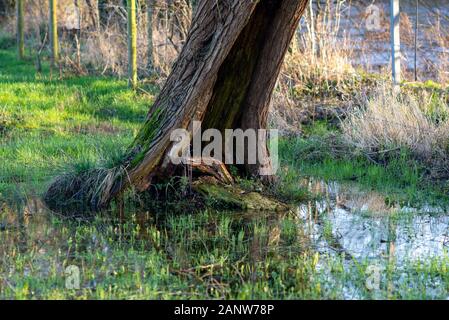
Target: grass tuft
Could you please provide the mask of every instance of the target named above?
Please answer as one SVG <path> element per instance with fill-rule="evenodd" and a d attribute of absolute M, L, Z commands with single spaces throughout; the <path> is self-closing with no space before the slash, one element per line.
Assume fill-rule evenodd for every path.
<path fill-rule="evenodd" d="M 17 61 L 14 49 L 0 50 L 0 159 L 0 197 L 7 197 L 13 195 L 19 189 L 28 194 L 43 194 L 54 177 L 61 175 L 65 177 L 78 173 L 88 172 L 94 168 L 113 169 L 117 164 L 131 143 L 144 120 L 153 99 L 151 95 L 128 90 L 126 81 L 107 77 L 67 77 L 50 80 L 48 64 L 43 60 L 43 74 L 36 74 L 32 61 Z M 148 88 L 147 92 L 156 92 L 156 88 Z"/>
<path fill-rule="evenodd" d="M 443 99 L 425 95 L 418 96 L 405 92 L 396 94 L 385 85 L 378 88 L 373 95 L 366 99 L 363 107 L 351 113 L 342 123 L 343 136 L 346 142 L 367 155 L 377 161 L 399 155 L 404 152 L 409 153 L 410 157 L 426 166 L 433 178 L 445 179 L 449 178 L 449 105 Z"/>

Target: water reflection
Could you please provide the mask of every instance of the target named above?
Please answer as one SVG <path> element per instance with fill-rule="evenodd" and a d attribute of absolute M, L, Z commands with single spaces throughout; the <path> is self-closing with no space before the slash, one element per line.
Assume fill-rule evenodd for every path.
<path fill-rule="evenodd" d="M 313 247 L 321 253 L 345 253 L 349 258 L 364 259 L 370 259 L 379 258 L 397 262 L 412 261 L 420 260 L 442 256 L 447 252 L 449 245 L 449 217 L 444 209 L 427 206 L 420 208 L 401 207 L 397 205 L 393 206 L 386 204 L 385 197 L 375 192 L 363 192 L 354 187 L 341 185 L 335 182 L 327 183 L 310 179 L 303 182 L 312 192 L 323 194 L 322 199 L 298 206 L 298 215 L 305 220 L 304 230 L 310 237 Z"/>

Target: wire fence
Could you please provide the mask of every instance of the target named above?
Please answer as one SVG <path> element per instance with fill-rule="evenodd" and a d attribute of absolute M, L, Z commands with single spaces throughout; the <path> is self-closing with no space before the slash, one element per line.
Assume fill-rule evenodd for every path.
<path fill-rule="evenodd" d="M 355 67 L 364 69 L 369 72 L 388 72 L 391 68 L 390 29 L 390 0 L 357 0 L 341 1 L 311 0 L 311 9 L 302 20 L 299 30 L 300 37 L 304 37 L 303 46 L 315 47 L 312 53 L 316 55 L 325 50 L 338 50 L 343 54 L 349 55 L 347 60 Z M 400 31 L 401 37 L 402 72 L 409 81 L 415 71 L 415 49 L 416 47 L 417 71 L 419 80 L 433 80 L 447 82 L 449 78 L 449 1 L 420 0 L 406 1 L 400 1 L 401 19 Z"/>
<path fill-rule="evenodd" d="M 300 48 L 309 50 L 308 54 L 326 57 L 328 51 L 339 52 L 351 66 L 375 73 L 388 73 L 391 68 L 390 37 L 389 0 L 311 0 L 311 6 L 302 20 L 298 30 L 300 40 Z M 418 80 L 432 79 L 441 82 L 449 82 L 449 0 L 401 0 L 401 36 L 402 72 L 407 80 L 412 79 L 415 72 L 415 53 Z M 60 0 L 59 24 L 61 31 L 61 42 L 73 42 L 73 32 L 66 27 L 73 8 L 80 7 L 80 14 L 78 18 L 81 52 L 81 60 L 87 65 L 101 65 L 100 70 L 122 74 L 126 73 L 126 8 L 122 0 L 95 1 L 89 0 Z M 157 61 L 162 67 L 163 73 L 168 73 L 186 38 L 196 0 L 154 0 L 153 44 Z M 48 0 L 32 0 L 27 3 L 26 18 L 28 43 L 39 42 L 36 29 L 45 30 L 48 13 L 46 9 Z M 145 11 L 147 1 L 139 0 L 138 5 L 138 24 L 139 69 L 143 72 L 146 67 L 148 39 L 147 34 L 147 15 Z M 379 23 L 375 30 L 367 27 L 373 17 L 369 9 L 371 5 L 377 7 Z M 8 10 L 0 19 L 9 20 L 9 33 L 14 33 L 14 10 Z M 76 54 L 77 47 L 69 44 L 62 46 L 68 56 Z M 107 54 L 113 56 L 111 61 L 96 61 Z M 92 51 L 101 48 L 101 57 Z M 0 10 L 6 11 L 4 3 Z M 97 41 L 97 35 L 103 41 Z"/>

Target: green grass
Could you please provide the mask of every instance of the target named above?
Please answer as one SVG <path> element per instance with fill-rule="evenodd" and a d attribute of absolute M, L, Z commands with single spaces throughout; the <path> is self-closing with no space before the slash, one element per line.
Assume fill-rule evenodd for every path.
<path fill-rule="evenodd" d="M 143 120 L 153 97 L 128 90 L 126 81 L 103 77 L 68 77 L 50 80 L 48 66 L 44 65 L 43 75 L 36 75 L 32 62 L 18 62 L 15 58 L 15 50 L 0 50 L 0 299 L 202 299 L 206 298 L 261 299 L 340 299 L 345 297 L 345 284 L 355 288 L 361 298 L 445 298 L 443 294 L 429 292 L 425 281 L 437 281 L 443 289 L 449 288 L 448 257 L 392 268 L 387 274 L 387 280 L 398 284 L 394 289 L 384 285 L 378 293 L 369 292 L 365 285 L 368 261 L 354 261 L 349 264 L 342 256 L 328 257 L 317 254 L 309 245 L 309 238 L 303 233 L 303 222 L 295 212 L 288 213 L 234 212 L 206 209 L 196 212 L 185 211 L 180 214 L 172 210 L 160 212 L 151 207 L 143 210 L 127 205 L 126 223 L 122 225 L 112 215 L 100 215 L 89 221 L 66 220 L 42 208 L 39 197 L 51 179 L 62 172 L 100 166 L 109 166 L 131 142 Z M 281 157 L 280 182 L 271 191 L 285 200 L 299 202 L 312 197 L 299 183 L 303 175 L 315 175 L 338 180 L 358 180 L 361 184 L 386 191 L 421 194 L 419 168 L 401 169 L 403 162 L 386 167 L 369 165 L 362 160 L 354 162 L 308 153 L 308 159 L 297 155 L 317 149 L 312 140 L 281 141 Z M 72 264 L 80 269 L 80 290 L 67 289 L 65 269 Z M 308 135 L 327 135 L 327 127 L 323 124 L 309 130 Z M 243 180 L 240 184 L 248 189 L 259 188 L 254 182 Z M 331 238 L 331 225 L 327 225 L 325 235 Z M 321 152 L 332 154 L 323 143 Z M 145 88 L 155 94 L 156 88 Z M 408 277 L 403 279 L 404 269 Z"/>
<path fill-rule="evenodd" d="M 122 227 L 112 217 L 97 217 L 94 221 L 80 222 L 60 218 L 33 206 L 52 178 L 63 172 L 98 166 L 106 166 L 129 145 L 144 119 L 152 98 L 129 90 L 125 81 L 102 77 L 67 77 L 50 80 L 48 65 L 44 65 L 43 75 L 36 75 L 32 63 L 16 61 L 14 50 L 0 50 L 0 124 L 1 140 L 0 159 L 0 230 L 0 299 L 51 298 L 103 299 L 120 298 L 204 298 L 299 297 L 308 294 L 305 274 L 300 277 L 293 276 L 305 271 L 304 262 L 298 255 L 303 248 L 300 242 L 294 248 L 290 242 L 295 239 L 296 221 L 292 220 L 285 236 L 289 241 L 282 256 L 275 253 L 272 258 L 264 258 L 270 251 L 265 246 L 270 218 L 255 214 L 254 219 L 243 215 L 239 217 L 228 212 L 216 212 L 208 211 L 180 216 L 170 212 L 160 217 L 153 213 L 142 221 L 138 216 L 145 213 L 127 210 L 128 222 Z M 69 265 L 79 266 L 81 273 L 81 290 L 66 290 L 64 269 Z M 278 217 L 284 226 L 293 217 Z M 32 216 L 24 216 L 28 211 Z"/>
<path fill-rule="evenodd" d="M 92 166 L 108 166 L 111 159 L 117 158 L 130 143 L 144 119 L 154 96 L 139 94 L 128 89 L 126 81 L 103 77 L 80 77 L 68 76 L 61 80 L 54 78 L 50 80 L 48 66 L 44 64 L 44 71 L 42 75 L 35 74 L 32 62 L 20 62 L 16 60 L 14 50 L 0 50 L 0 159 L 0 194 L 7 192 L 11 185 L 19 185 L 28 192 L 42 193 L 50 179 L 61 172 L 74 169 Z M 155 92 L 155 88 L 146 89 Z"/>
<path fill-rule="evenodd" d="M 386 201 L 418 206 L 425 204 L 447 207 L 449 203 L 449 184 L 444 181 L 432 181 L 426 175 L 426 167 L 411 156 L 405 149 L 386 160 L 377 163 L 347 146 L 342 142 L 340 134 L 336 128 L 330 127 L 321 121 L 304 128 L 304 136 L 300 137 L 281 140 L 279 146 L 284 164 L 297 171 L 303 176 L 309 176 L 318 177 L 328 181 L 352 182 L 364 187 L 367 191 L 374 190 L 385 194 Z"/>
<path fill-rule="evenodd" d="M 201 213 L 178 216 L 170 214 L 155 221 L 147 220 L 141 221 L 138 216 L 130 216 L 127 223 L 120 228 L 111 220 L 97 219 L 88 223 L 78 223 L 71 221 L 62 221 L 56 218 L 41 219 L 39 223 L 28 226 L 25 237 L 12 231 L 4 231 L 2 237 L 2 252 L 10 252 L 1 256 L 0 275 L 4 282 L 0 289 L 0 298 L 26 298 L 129 299 L 148 298 L 152 299 L 195 298 L 289 298 L 313 295 L 313 289 L 306 287 L 308 267 L 299 257 L 301 246 L 291 246 L 291 240 L 297 237 L 298 227 L 292 217 L 272 217 L 257 215 L 250 217 L 229 212 L 205 211 Z M 70 265 L 79 266 L 81 275 L 80 290 L 66 290 L 64 280 L 64 269 Z M 271 237 L 275 238 L 277 234 L 270 231 L 271 227 L 278 225 L 281 221 L 279 242 L 267 245 Z M 294 227 L 283 227 L 289 221 Z M 40 248 L 40 241 L 45 241 L 45 246 Z M 20 243 L 15 237 L 23 237 Z"/>
<path fill-rule="evenodd" d="M 370 264 L 377 263 L 369 260 L 349 261 L 343 256 L 318 255 L 308 248 L 307 239 L 302 232 L 301 221 L 291 214 L 254 214 L 206 210 L 200 213 L 177 215 L 171 213 L 161 216 L 130 212 L 126 223 L 120 227 L 117 221 L 99 217 L 89 222 L 65 221 L 53 216 L 43 215 L 35 216 L 23 229 L 3 231 L 0 246 L 0 298 L 5 299 L 231 299 L 341 299 L 348 296 L 344 288 L 348 287 L 362 299 L 384 298 L 395 299 L 411 299 L 444 298 L 449 286 L 448 268 L 449 260 L 447 256 L 422 262 L 412 262 L 405 265 L 385 265 L 388 272 L 382 273 L 382 285 L 378 291 L 373 292 L 367 289 L 366 281 Z M 64 272 L 68 266 L 76 266 L 80 272 L 80 289 L 65 289 L 66 276 Z M 5 208 L 1 214 L 2 219 L 11 214 L 17 217 L 17 211 L 9 213 Z"/>

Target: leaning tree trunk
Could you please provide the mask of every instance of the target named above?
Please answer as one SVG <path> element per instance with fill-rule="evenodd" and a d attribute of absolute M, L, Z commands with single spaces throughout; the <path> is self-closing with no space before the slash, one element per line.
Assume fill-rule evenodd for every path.
<path fill-rule="evenodd" d="M 188 37 L 167 81 L 149 112 L 146 120 L 121 164 L 113 169 L 97 169 L 75 176 L 62 177 L 53 183 L 46 195 L 47 203 L 52 204 L 70 199 L 89 205 L 91 210 L 98 210 L 108 205 L 112 199 L 129 187 L 133 187 L 140 191 L 146 190 L 155 179 L 173 174 L 174 168 L 169 164 L 168 157 L 174 145 L 169 136 L 173 130 L 181 128 L 191 130 L 193 121 L 202 121 L 202 129 L 215 128 L 222 131 L 226 129 L 253 129 L 266 128 L 269 103 L 286 53 L 299 21 L 309 0 L 267 0 L 251 1 L 233 0 L 221 1 L 199 0 Z M 269 153 L 266 143 L 260 146 L 266 159 L 259 157 L 257 164 L 247 165 L 244 169 L 250 174 L 257 176 L 272 165 L 267 160 Z"/>

